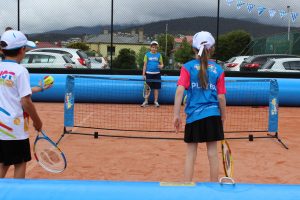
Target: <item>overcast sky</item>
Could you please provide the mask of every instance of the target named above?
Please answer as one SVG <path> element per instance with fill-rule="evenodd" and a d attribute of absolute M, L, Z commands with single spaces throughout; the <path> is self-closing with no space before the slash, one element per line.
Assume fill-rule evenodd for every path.
<path fill-rule="evenodd" d="M 20 29 L 26 33 L 34 33 L 67 28 L 75 26 L 90 26 L 110 24 L 111 18 L 111 0 L 19 0 L 21 11 Z M 139 23 L 146 23 L 155 21 L 187 17 L 200 16 L 217 16 L 217 0 L 114 0 L 114 23 L 122 24 Z M 300 0 L 242 0 L 246 3 L 251 3 L 256 6 L 250 14 L 245 4 L 239 11 L 236 7 L 237 0 L 234 0 L 232 5 L 228 6 L 225 0 L 220 0 L 220 17 L 245 18 L 251 18 L 264 23 L 287 26 L 288 22 L 288 17 L 281 19 L 278 13 L 272 18 L 269 17 L 268 9 L 286 10 L 287 5 L 290 5 L 292 10 L 300 13 Z M 0 13 L 0 30 L 4 30 L 5 27 L 10 26 L 17 29 L 17 0 L 0 0 L 1 4 Z M 257 11 L 257 6 L 263 6 L 267 8 L 262 16 L 258 16 Z M 300 15 L 292 26 L 300 27 Z"/>

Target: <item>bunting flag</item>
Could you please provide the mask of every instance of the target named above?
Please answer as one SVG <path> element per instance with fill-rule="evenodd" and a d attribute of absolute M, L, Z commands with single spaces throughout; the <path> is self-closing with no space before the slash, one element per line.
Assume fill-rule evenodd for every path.
<path fill-rule="evenodd" d="M 238 0 L 237 3 L 236 7 L 237 5 L 237 9 L 241 9 L 241 7 L 246 3 L 241 0 Z"/>
<path fill-rule="evenodd" d="M 228 6 L 232 6 L 230 5 L 232 4 L 234 0 L 226 0 Z"/>
<path fill-rule="evenodd" d="M 278 10 L 272 8 L 268 9 L 269 17 L 272 18 L 278 13 L 281 19 L 285 18 L 288 14 L 292 22 L 295 22 L 297 19 L 299 15 L 299 13 L 297 12 L 290 12 L 290 13 L 283 9 Z M 236 7 L 239 11 L 246 3 L 248 13 L 252 13 L 253 10 L 256 6 L 255 4 L 243 2 L 246 0 L 226 0 L 227 5 L 230 6 L 236 1 Z M 257 7 L 258 16 L 262 16 L 267 9 L 266 7 L 262 6 L 257 6 Z"/>
<path fill-rule="evenodd" d="M 254 4 L 248 3 L 247 5 L 247 9 L 250 14 L 255 6 Z"/>
<path fill-rule="evenodd" d="M 284 10 L 280 10 L 278 11 L 281 19 L 283 19 L 287 14 L 288 13 Z"/>
<path fill-rule="evenodd" d="M 261 6 L 260 5 L 257 9 L 259 17 L 260 16 L 264 13 L 264 11 L 267 9 L 265 7 Z"/>
<path fill-rule="evenodd" d="M 269 9 L 269 14 L 270 18 L 273 18 L 275 15 L 277 11 L 274 9 Z"/>
<path fill-rule="evenodd" d="M 294 22 L 295 22 L 299 14 L 295 12 L 291 12 L 290 16 L 293 23 Z"/>

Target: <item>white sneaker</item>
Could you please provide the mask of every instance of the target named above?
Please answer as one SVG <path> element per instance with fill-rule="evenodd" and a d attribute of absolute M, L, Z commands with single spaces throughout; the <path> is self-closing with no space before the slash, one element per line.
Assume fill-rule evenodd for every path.
<path fill-rule="evenodd" d="M 159 107 L 160 106 L 158 102 L 156 101 L 155 100 L 154 105 L 155 107 Z"/>
<path fill-rule="evenodd" d="M 144 107 L 148 106 L 148 102 L 146 101 L 144 101 L 141 106 L 142 107 Z"/>

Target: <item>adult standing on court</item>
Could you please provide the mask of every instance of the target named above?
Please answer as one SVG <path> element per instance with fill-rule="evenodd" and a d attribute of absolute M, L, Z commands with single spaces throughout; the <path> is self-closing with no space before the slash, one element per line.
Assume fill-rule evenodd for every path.
<path fill-rule="evenodd" d="M 33 121 L 33 125 L 36 130 L 42 130 L 42 122 L 32 102 L 31 97 L 32 91 L 30 87 L 29 74 L 26 68 L 19 64 L 25 56 L 26 46 L 35 47 L 34 42 L 28 41 L 24 34 L 15 30 L 8 30 L 2 34 L 0 44 L 1 47 L 5 56 L 5 60 L 0 65 L 0 143 L 0 178 L 4 178 L 11 164 L 14 165 L 14 178 L 25 178 L 26 168 L 26 162 L 31 161 L 30 147 L 28 135 L 28 121 L 24 116 L 24 112 L 28 113 Z"/>
<path fill-rule="evenodd" d="M 194 35 L 193 40 L 193 49 L 195 53 L 195 59 L 188 62 L 183 65 L 181 71 L 175 98 L 174 113 L 174 126 L 177 132 L 179 131 L 181 122 L 180 115 L 180 109 L 184 91 L 187 90 L 187 97 L 185 111 L 187 116 L 186 121 L 184 137 L 184 140 L 187 144 L 187 148 L 184 175 L 184 181 L 192 181 L 194 170 L 194 166 L 197 154 L 198 143 L 206 142 L 210 171 L 210 181 L 215 182 L 219 181 L 218 180 L 219 167 L 217 145 L 217 141 L 224 139 L 223 125 L 225 118 L 225 113 L 226 103 L 225 94 L 226 92 L 224 78 L 224 72 L 220 66 L 214 62 L 209 60 L 214 51 L 215 38 L 208 32 L 201 31 Z"/>
<path fill-rule="evenodd" d="M 150 51 L 146 53 L 144 57 L 143 74 L 142 74 L 144 79 L 147 83 L 151 90 L 154 90 L 154 104 L 157 108 L 158 107 L 160 106 L 158 102 L 159 91 L 161 88 L 161 81 L 160 83 L 161 77 L 160 71 L 163 67 L 163 60 L 161 54 L 157 52 L 158 48 L 158 42 L 153 40 L 150 44 Z M 145 107 L 148 106 L 148 99 L 149 95 L 148 96 L 144 101 L 141 107 Z M 157 82 L 155 81 L 146 81 L 149 80 L 157 80 Z"/>

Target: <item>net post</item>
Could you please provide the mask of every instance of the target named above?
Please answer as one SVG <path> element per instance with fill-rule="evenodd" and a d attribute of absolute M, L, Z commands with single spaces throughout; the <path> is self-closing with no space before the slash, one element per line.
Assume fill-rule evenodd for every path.
<path fill-rule="evenodd" d="M 74 98 L 75 92 L 74 87 L 75 81 L 75 77 L 71 75 L 68 75 L 66 79 L 65 100 L 64 98 L 64 126 L 67 127 L 73 127 L 74 125 Z"/>
<path fill-rule="evenodd" d="M 278 99 L 279 89 L 277 80 L 273 79 L 271 79 L 270 82 L 270 87 L 269 104 L 269 120 L 268 131 L 271 132 L 278 132 L 278 104 L 279 106 Z"/>
<path fill-rule="evenodd" d="M 254 141 L 254 137 L 253 134 L 249 134 L 249 141 Z"/>
<path fill-rule="evenodd" d="M 94 132 L 94 138 L 97 139 L 99 135 L 98 132 Z"/>

